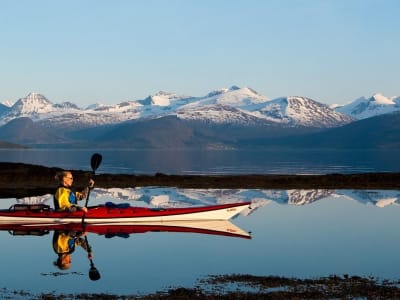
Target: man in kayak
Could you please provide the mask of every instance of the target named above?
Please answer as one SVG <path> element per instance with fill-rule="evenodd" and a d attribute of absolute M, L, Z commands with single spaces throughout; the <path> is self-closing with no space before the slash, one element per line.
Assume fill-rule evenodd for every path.
<path fill-rule="evenodd" d="M 89 184 L 90 185 L 80 192 L 76 192 L 72 189 L 73 181 L 73 177 L 71 171 L 61 171 L 56 174 L 55 179 L 59 181 L 59 185 L 55 193 L 54 198 L 54 202 L 55 210 L 68 211 L 73 212 L 78 210 L 82 210 L 86 213 L 88 208 L 84 207 L 77 206 L 77 201 L 80 200 L 86 199 L 90 188 L 93 188 L 94 184 L 94 180 L 90 178 Z"/>
<path fill-rule="evenodd" d="M 82 238 L 87 234 L 85 233 L 78 233 L 73 231 L 67 232 L 63 231 L 59 231 L 55 230 L 53 237 L 53 248 L 58 257 L 54 264 L 56 266 L 60 269 L 63 270 L 69 269 L 72 261 L 71 255 L 74 251 L 76 246 L 81 246 L 88 254 L 88 258 L 91 259 L 93 258 L 91 249 L 86 240 Z"/>

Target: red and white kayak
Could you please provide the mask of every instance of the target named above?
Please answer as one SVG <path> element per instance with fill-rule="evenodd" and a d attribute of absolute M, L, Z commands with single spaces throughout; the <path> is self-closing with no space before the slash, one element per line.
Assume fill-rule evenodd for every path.
<path fill-rule="evenodd" d="M 103 205 L 88 207 L 88 211 L 85 215 L 82 211 L 72 212 L 63 212 L 55 211 L 44 205 L 15 205 L 6 210 L 0 210 L 0 224 L 10 223 L 19 224 L 43 224 L 66 223 L 80 223 L 84 218 L 84 222 L 89 224 L 94 223 L 103 223 L 148 222 L 183 221 L 208 220 L 228 220 L 235 216 L 250 206 L 250 202 L 243 202 L 241 203 L 235 203 L 198 207 L 176 208 L 153 208 L 129 206 L 109 205 Z"/>

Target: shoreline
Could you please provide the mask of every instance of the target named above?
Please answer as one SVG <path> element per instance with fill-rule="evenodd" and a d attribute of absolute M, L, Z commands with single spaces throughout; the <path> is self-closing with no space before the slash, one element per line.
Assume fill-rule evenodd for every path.
<path fill-rule="evenodd" d="M 258 276 L 247 274 L 233 274 L 231 275 L 210 275 L 206 278 L 198 280 L 198 284 L 194 287 L 173 287 L 153 293 L 145 294 L 139 294 L 121 295 L 109 293 L 92 293 L 60 294 L 55 292 L 35 294 L 24 290 L 14 291 L 3 289 L 0 293 L 5 298 L 11 298 L 12 296 L 19 295 L 32 299 L 108 299 L 112 300 L 121 299 L 151 300 L 172 299 L 188 299 L 192 300 L 199 299 L 291 299 L 362 299 L 366 298 L 371 299 L 398 299 L 400 296 L 399 280 L 384 280 L 371 277 L 351 276 L 347 274 L 341 275 L 331 275 L 327 277 L 311 278 L 294 278 L 275 276 Z M 236 289 L 231 287 L 236 285 Z"/>
<path fill-rule="evenodd" d="M 237 188 L 250 189 L 400 189 L 400 173 L 368 173 L 346 174 L 306 175 L 283 175 L 261 174 L 235 175 L 172 175 L 157 173 L 153 175 L 107 174 L 99 174 L 95 176 L 96 187 L 103 188 L 130 188 L 135 187 L 158 186 L 182 188 L 215 189 L 233 189 Z M 6 163 L 0 162 L 0 198 L 18 198 L 43 195 L 53 193 L 57 185 L 54 176 L 60 168 L 20 163 Z M 92 172 L 80 170 L 72 170 L 75 180 L 75 184 L 77 188 L 86 186 Z"/>

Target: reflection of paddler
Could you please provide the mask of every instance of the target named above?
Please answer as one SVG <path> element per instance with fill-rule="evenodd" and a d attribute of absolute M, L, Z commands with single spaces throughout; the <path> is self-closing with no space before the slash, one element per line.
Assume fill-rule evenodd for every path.
<path fill-rule="evenodd" d="M 86 250 L 89 259 L 92 259 L 92 252 L 90 247 L 86 241 L 82 237 L 86 236 L 86 233 L 79 233 L 72 231 L 68 232 L 62 231 L 55 231 L 53 237 L 53 248 L 58 257 L 54 264 L 58 267 L 63 270 L 65 269 L 69 269 L 71 264 L 71 254 L 75 251 L 75 247 L 79 246 Z"/>

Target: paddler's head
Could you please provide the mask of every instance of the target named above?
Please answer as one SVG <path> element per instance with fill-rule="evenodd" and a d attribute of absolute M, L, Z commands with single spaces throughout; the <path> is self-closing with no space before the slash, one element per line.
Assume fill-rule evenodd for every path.
<path fill-rule="evenodd" d="M 60 254 L 58 258 L 54 263 L 54 265 L 58 267 L 61 270 L 65 270 L 70 268 L 71 264 L 71 255 L 67 253 L 63 254 Z"/>
<path fill-rule="evenodd" d="M 60 185 L 67 187 L 71 187 L 73 183 L 73 177 L 71 172 L 69 171 L 61 171 L 56 174 L 55 179 L 58 180 Z"/>

